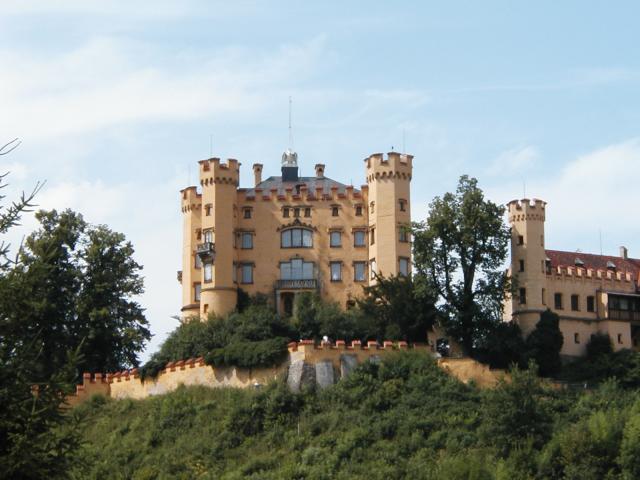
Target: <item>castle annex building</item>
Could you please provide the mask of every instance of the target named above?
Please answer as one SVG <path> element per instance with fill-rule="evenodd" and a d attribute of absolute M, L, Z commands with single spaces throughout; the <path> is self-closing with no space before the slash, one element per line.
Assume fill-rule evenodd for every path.
<path fill-rule="evenodd" d="M 181 191 L 181 206 L 184 217 L 183 242 L 183 268 L 178 277 L 182 285 L 182 317 L 212 314 L 223 315 L 235 309 L 239 288 L 249 294 L 263 293 L 271 296 L 279 312 L 291 313 L 295 294 L 304 291 L 314 291 L 346 308 L 374 279 L 374 271 L 384 275 L 408 274 L 410 270 L 410 245 L 407 227 L 410 223 L 410 184 L 412 172 L 412 156 L 396 153 L 374 154 L 365 159 L 366 184 L 358 189 L 326 177 L 324 164 L 315 165 L 315 176 L 299 177 L 297 153 L 287 150 L 282 157 L 281 175 L 262 178 L 263 164 L 253 164 L 255 182 L 252 188 L 239 188 L 240 163 L 232 158 L 223 163 L 217 158 L 199 161 L 200 187 L 190 186 Z"/>
<path fill-rule="evenodd" d="M 586 346 L 592 334 L 599 332 L 608 334 L 612 340 L 614 349 L 632 348 L 638 350 L 640 345 L 640 259 L 629 258 L 625 247 L 621 247 L 619 257 L 552 250 L 546 249 L 544 229 L 546 204 L 543 200 L 513 200 L 507 205 L 512 234 L 510 274 L 515 281 L 516 293 L 506 306 L 506 314 L 519 324 L 525 335 L 533 330 L 540 317 L 540 313 L 548 308 L 560 316 L 560 326 L 564 339 L 561 354 L 569 356 L 584 355 Z"/>

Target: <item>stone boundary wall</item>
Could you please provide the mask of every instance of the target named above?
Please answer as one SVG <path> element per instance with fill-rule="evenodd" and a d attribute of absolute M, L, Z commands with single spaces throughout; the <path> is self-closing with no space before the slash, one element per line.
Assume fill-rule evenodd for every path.
<path fill-rule="evenodd" d="M 363 344 L 357 340 L 348 345 L 344 341 L 322 342 L 317 346 L 311 339 L 288 344 L 289 356 L 281 364 L 268 368 L 213 367 L 205 364 L 203 357 L 168 363 L 155 379 L 142 380 L 137 369 L 104 375 L 96 374 L 94 378 L 86 372 L 83 376 L 83 385 L 78 386 L 76 394 L 68 397 L 67 402 L 71 406 L 81 403 L 97 393 L 116 399 L 140 399 L 173 391 L 180 385 L 200 385 L 213 388 L 224 387 L 249 388 L 264 385 L 277 378 L 285 378 L 290 389 L 295 392 L 312 387 L 325 388 L 348 376 L 358 365 L 367 361 L 377 362 L 390 353 L 398 351 L 419 351 L 433 356 L 432 348 L 426 344 L 414 344 L 410 346 L 407 342 L 384 341 L 381 345 L 372 341 Z M 465 382 L 473 380 L 481 387 L 493 387 L 501 374 L 468 358 L 459 359 L 439 359 L 438 364 L 447 372 Z"/>
<path fill-rule="evenodd" d="M 95 395 L 101 395 L 110 396 L 110 386 L 107 378 L 98 372 L 94 377 L 89 373 L 83 373 L 83 385 L 77 385 L 75 394 L 67 396 L 66 402 L 70 408 L 84 402 Z"/>

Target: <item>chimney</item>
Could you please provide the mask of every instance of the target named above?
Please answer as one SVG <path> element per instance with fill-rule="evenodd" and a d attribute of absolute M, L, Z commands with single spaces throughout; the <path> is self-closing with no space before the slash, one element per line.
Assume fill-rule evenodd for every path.
<path fill-rule="evenodd" d="M 323 176 L 324 178 L 324 173 L 325 165 L 323 164 L 317 164 L 315 165 L 315 169 L 316 177 L 322 178 Z"/>
<path fill-rule="evenodd" d="M 628 251 L 626 247 L 625 246 L 621 246 L 620 249 L 620 257 L 625 260 L 629 259 L 628 258 Z"/>
<path fill-rule="evenodd" d="M 253 166 L 255 185 L 256 187 L 262 181 L 261 177 L 263 165 L 258 163 L 257 163 L 253 165 Z"/>

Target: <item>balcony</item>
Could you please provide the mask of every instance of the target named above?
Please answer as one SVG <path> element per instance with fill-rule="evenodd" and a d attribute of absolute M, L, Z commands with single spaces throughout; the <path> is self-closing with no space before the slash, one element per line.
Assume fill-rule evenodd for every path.
<path fill-rule="evenodd" d="M 180 271 L 177 271 L 177 279 L 179 283 L 182 283 L 182 272 L 183 274 L 182 270 L 178 270 Z"/>
<path fill-rule="evenodd" d="M 636 321 L 640 321 L 640 312 L 638 311 L 625 310 L 613 309 L 610 308 L 608 312 L 608 318 L 614 320 Z"/>
<path fill-rule="evenodd" d="M 215 244 L 212 242 L 203 242 L 205 243 L 198 244 L 196 248 L 196 254 L 203 260 L 209 260 L 213 261 L 215 258 Z"/>
<path fill-rule="evenodd" d="M 290 280 L 277 280 L 275 286 L 275 290 L 284 290 L 288 289 L 292 290 L 307 289 L 318 289 L 318 281 L 315 279 L 292 279 Z"/>

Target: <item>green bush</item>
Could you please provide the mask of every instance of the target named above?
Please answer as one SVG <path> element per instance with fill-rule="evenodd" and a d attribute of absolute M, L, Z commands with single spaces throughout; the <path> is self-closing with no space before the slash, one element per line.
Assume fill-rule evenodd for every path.
<path fill-rule="evenodd" d="M 559 318 L 557 314 L 548 309 L 540 315 L 541 316 L 534 330 L 528 336 L 526 342 L 526 352 L 525 357 L 527 361 L 531 359 L 535 361 L 538 366 L 540 375 L 545 376 L 549 376 L 555 374 L 560 371 L 562 365 L 560 357 L 560 353 L 563 343 L 563 335 L 559 328 Z"/>
<path fill-rule="evenodd" d="M 638 447 L 640 440 L 638 393 L 611 381 L 590 392 L 557 391 L 544 386 L 531 370 L 514 372 L 511 383 L 504 383 L 494 390 L 481 391 L 444 373 L 430 357 L 417 352 L 399 352 L 386 358 L 379 364 L 365 362 L 337 385 L 315 392 L 292 394 L 282 381 L 256 389 L 182 387 L 169 394 L 138 401 L 91 401 L 75 409 L 74 414 L 82 418 L 82 445 L 72 479 L 123 478 L 279 479 L 283 478 L 336 479 L 349 478 L 485 479 L 509 480 L 571 478 L 639 478 Z"/>
<path fill-rule="evenodd" d="M 605 333 L 597 333 L 592 335 L 586 347 L 586 355 L 588 359 L 593 360 L 601 356 L 611 355 L 613 352 L 613 347 L 610 336 Z"/>
<path fill-rule="evenodd" d="M 260 305 L 252 304 L 245 308 L 243 312 L 235 312 L 224 318 L 210 316 L 205 322 L 195 318 L 181 324 L 168 336 L 159 349 L 141 369 L 141 377 L 155 377 L 165 366 L 169 362 L 205 356 L 206 361 L 217 366 L 230 366 L 253 367 L 272 365 L 283 358 L 287 351 L 287 343 L 294 335 L 294 331 L 290 325 L 264 304 Z"/>

